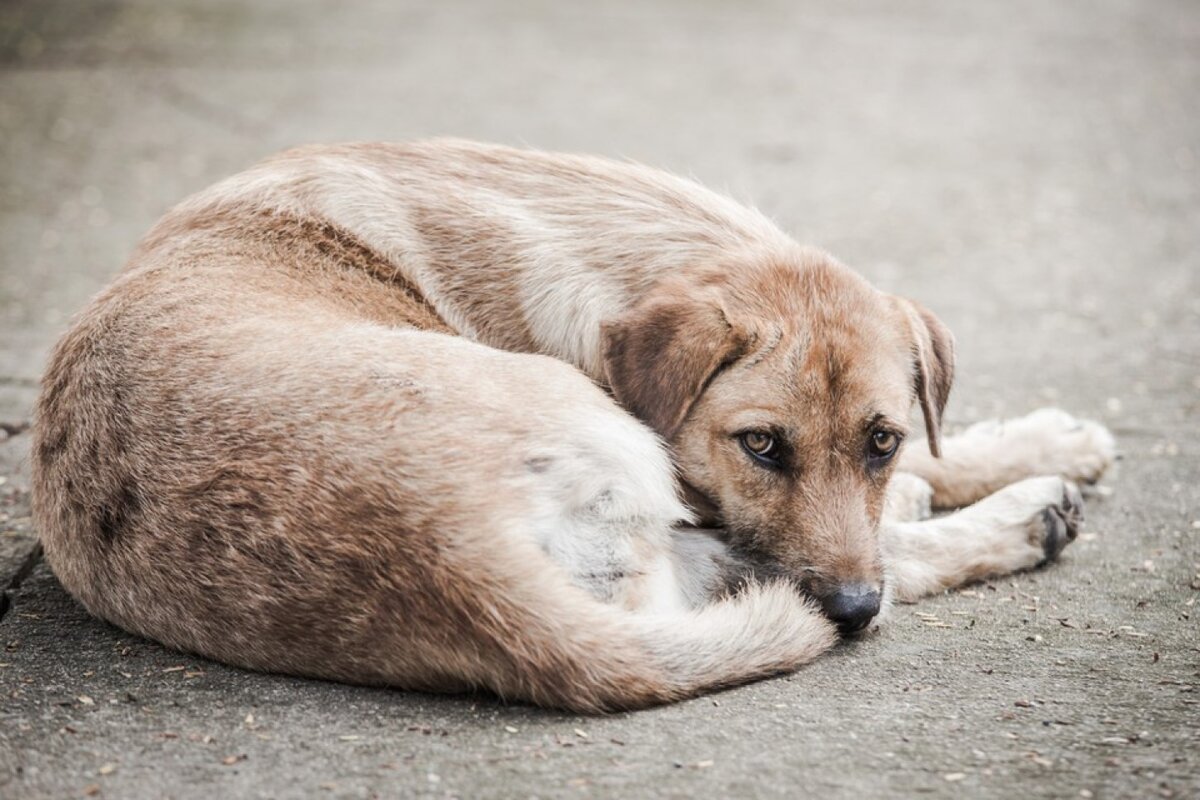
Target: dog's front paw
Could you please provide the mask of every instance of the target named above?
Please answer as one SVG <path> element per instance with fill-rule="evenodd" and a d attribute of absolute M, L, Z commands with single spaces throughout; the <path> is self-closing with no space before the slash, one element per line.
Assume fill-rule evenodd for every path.
<path fill-rule="evenodd" d="M 1019 418 L 1002 422 L 990 421 L 973 426 L 963 435 L 973 437 L 1002 439 L 1005 449 L 1020 465 L 1028 475 L 1056 475 L 1070 481 L 1087 484 L 1094 484 L 1114 465 L 1117 455 L 1115 439 L 1105 426 L 1097 422 L 1077 418 L 1061 409 L 1043 408 Z"/>
<path fill-rule="evenodd" d="M 1057 559 L 1065 547 L 1077 538 L 1083 522 L 1083 503 L 1081 493 L 1076 485 L 1057 476 L 1043 476 L 1020 481 L 1005 488 L 965 512 L 982 528 L 992 532 L 994 547 L 992 554 L 996 560 L 991 573 L 999 574 L 1037 567 Z"/>
<path fill-rule="evenodd" d="M 1083 500 L 1080 490 L 1074 483 L 1060 480 L 1062 492 L 1058 501 L 1045 507 L 1042 512 L 1042 530 L 1040 534 L 1042 549 L 1045 558 L 1039 563 L 1044 564 L 1055 560 L 1067 545 L 1076 539 L 1084 521 Z M 1034 529 L 1035 539 L 1038 535 L 1036 523 Z"/>

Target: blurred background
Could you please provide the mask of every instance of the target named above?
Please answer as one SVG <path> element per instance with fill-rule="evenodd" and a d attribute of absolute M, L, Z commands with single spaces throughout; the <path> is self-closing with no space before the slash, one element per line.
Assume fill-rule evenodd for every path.
<path fill-rule="evenodd" d="M 632 158 L 691 176 L 763 209 L 799 239 L 826 248 L 888 289 L 904 292 L 933 306 L 960 336 L 965 380 L 991 380 L 987 394 L 1007 395 L 1000 373 L 1052 369 L 1029 379 L 1052 393 L 1078 377 L 1079 351 L 1122 366 L 1122 388 L 1134 385 L 1129 351 L 1180 358 L 1158 331 L 1196 321 L 1200 175 L 1200 15 L 1194 2 L 1093 1 L 993 3 L 917 2 L 528 2 L 431 2 L 287 0 L 5 0 L 0 9 L 0 319 L 5 327 L 6 372 L 36 377 L 37 360 L 21 368 L 26 349 L 41 350 L 77 308 L 115 272 L 141 233 L 174 201 L 281 148 L 304 142 L 411 138 L 447 134 L 550 149 L 575 150 Z M 1029 357 L 1050 346 L 1058 353 L 1052 368 Z"/>
<path fill-rule="evenodd" d="M 1025 796 L 1072 796 L 1090 780 L 1130 797 L 1196 791 L 1195 714 L 1161 678 L 1195 683 L 1196 623 L 1186 606 L 1200 568 L 1200 460 L 1192 443 L 1200 418 L 1200 4 L 1192 0 L 805 2 L 786 0 L 431 1 L 381 0 L 0 0 L 0 420 L 18 429 L 29 416 L 46 351 L 77 310 L 114 275 L 142 233 L 175 201 L 282 148 L 303 143 L 449 135 L 630 158 L 697 178 L 763 210 L 799 239 L 827 249 L 886 289 L 912 296 L 932 308 L 958 335 L 961 372 L 947 416 L 952 426 L 1054 403 L 1109 423 L 1129 457 L 1114 499 L 1095 513 L 1098 540 L 1075 545 L 1066 564 L 1039 576 L 1041 594 L 1102 626 L 1149 628 L 1161 639 L 1069 639 L 1070 663 L 1022 655 L 1032 619 L 1019 596 L 973 632 L 903 628 L 849 668 L 843 653 L 806 671 L 800 684 L 769 683 L 739 691 L 716 727 L 696 704 L 627 723 L 626 739 L 648 728 L 714 744 L 691 755 L 652 755 L 628 779 L 663 769 L 697 789 L 791 791 L 800 782 L 827 789 L 998 792 L 983 773 L 1027 778 Z M 1077 712 L 1096 728 L 1033 727 L 1033 741 L 992 738 L 1013 703 L 1008 688 L 1028 675 L 1038 678 L 1024 694 L 1065 698 L 1055 718 Z M 10 521 L 0 551 L 12 569 L 33 547 L 27 516 L 27 467 L 17 438 L 0 456 Z M 55 641 L 105 643 L 113 632 L 78 617 L 29 662 L 29 675 L 54 674 Z M 1127 758 L 1097 741 L 1152 730 L 1162 745 Z M 958 644 L 1009 677 L 1001 689 L 960 664 Z M 506 786 L 568 786 L 536 769 L 510 766 Z M 29 723 L 28 753 L 57 747 L 50 723 Z M 285 750 L 271 755 L 298 773 L 329 762 Z M 434 705 L 461 733 L 473 723 L 457 705 Z M 864 749 L 851 724 L 831 730 L 825 720 L 851 720 L 879 739 Z M 583 779 L 604 783 L 605 761 L 579 761 Z M 672 771 L 671 762 L 713 759 L 713 770 Z M 771 726 L 801 691 L 789 720 L 808 730 Z M 1037 639 L 1074 635 L 1051 620 Z M 44 587 L 45 608 L 71 608 Z M 48 776 L 68 759 L 38 759 Z M 228 671 L 237 686 L 270 687 Z M 931 688 L 914 707 L 909 685 Z M 316 689 L 305 709 L 325 708 Z"/>

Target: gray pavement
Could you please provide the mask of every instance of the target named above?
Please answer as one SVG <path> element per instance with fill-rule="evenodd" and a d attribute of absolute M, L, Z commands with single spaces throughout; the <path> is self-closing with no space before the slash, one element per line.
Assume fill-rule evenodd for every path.
<path fill-rule="evenodd" d="M 658 710 L 590 719 L 504 705 L 486 697 L 444 697 L 364 689 L 248 673 L 172 652 L 88 618 L 38 562 L 28 512 L 27 434 L 0 427 L 0 586 L 8 586 L 0 636 L 0 797 L 627 797 L 754 796 L 1200 797 L 1200 240 L 1200 6 L 1192 2 L 715 2 L 323 2 L 319 0 L 9 0 L 0 6 L 0 424 L 27 420 L 46 351 L 74 311 L 105 283 L 153 220 L 182 196 L 291 143 L 451 135 L 626 156 L 687 173 L 759 205 L 799 238 L 826 247 L 886 288 L 922 299 L 958 333 L 961 374 L 948 417 L 955 425 L 1053 403 L 1110 424 L 1127 456 L 1109 494 L 1090 503 L 1088 532 L 1055 567 L 899 608 L 883 633 L 843 647 L 800 673 Z"/>

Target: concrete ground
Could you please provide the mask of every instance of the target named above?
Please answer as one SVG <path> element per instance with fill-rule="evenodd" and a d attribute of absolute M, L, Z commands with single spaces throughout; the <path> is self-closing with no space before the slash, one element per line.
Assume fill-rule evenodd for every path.
<path fill-rule="evenodd" d="M 328 0 L 7 0 L 0 10 L 0 586 L 7 586 L 0 640 L 0 797 L 753 796 L 1197 797 L 1200 790 L 1200 276 L 1200 7 L 1192 2 L 764 2 L 332 2 Z M 173 201 L 286 145 L 312 141 L 413 138 L 437 133 L 626 156 L 688 173 L 758 204 L 801 239 L 825 246 L 885 288 L 915 296 L 934 308 L 959 336 L 961 377 L 948 416 L 955 425 L 1053 403 L 1111 425 L 1126 456 L 1109 494 L 1089 504 L 1089 529 L 1056 566 L 899 608 L 883 633 L 844 646 L 800 673 L 657 710 L 592 719 L 503 705 L 486 697 L 436 697 L 251 674 L 176 653 L 87 618 L 38 560 L 28 514 L 27 422 L 45 353 L 72 313 L 108 280 L 144 229 Z"/>

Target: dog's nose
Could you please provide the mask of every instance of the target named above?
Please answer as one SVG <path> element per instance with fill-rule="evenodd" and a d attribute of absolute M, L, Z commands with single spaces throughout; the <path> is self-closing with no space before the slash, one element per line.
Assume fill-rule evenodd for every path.
<path fill-rule="evenodd" d="M 832 593 L 821 599 L 824 613 L 836 624 L 844 635 L 861 631 L 879 613 L 881 604 L 881 593 L 871 586 L 860 583 L 842 585 Z"/>

